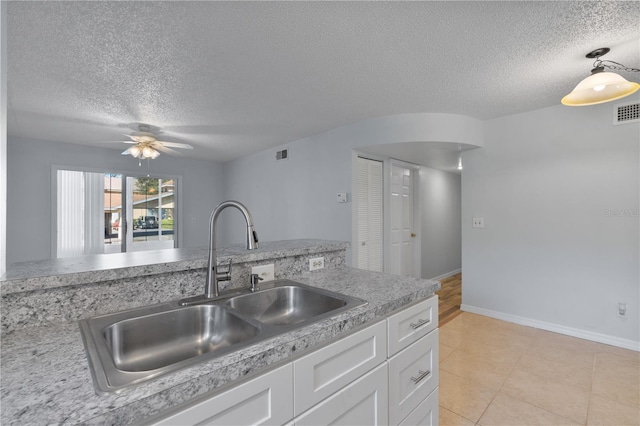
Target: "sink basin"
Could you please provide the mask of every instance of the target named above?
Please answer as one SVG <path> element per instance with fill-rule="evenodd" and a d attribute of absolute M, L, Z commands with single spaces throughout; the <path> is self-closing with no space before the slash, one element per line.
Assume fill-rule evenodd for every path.
<path fill-rule="evenodd" d="M 287 326 L 304 322 L 326 313 L 334 311 L 347 305 L 347 301 L 343 298 L 335 295 L 328 295 L 318 289 L 314 289 L 293 285 L 288 285 L 268 289 L 257 292 L 231 298 L 227 303 L 228 306 L 263 323 L 276 326 Z"/>
<path fill-rule="evenodd" d="M 174 302 L 160 304 L 81 320 L 79 323 L 97 393 L 113 392 L 224 354 L 255 343 L 261 338 L 262 325 L 249 318 L 245 318 L 214 303 L 183 307 Z"/>
<path fill-rule="evenodd" d="M 79 324 L 89 361 L 90 369 L 98 393 L 114 392 L 240 349 L 337 314 L 367 303 L 363 300 L 287 280 L 265 283 L 262 290 L 252 293 L 245 290 L 211 299 L 198 298 L 188 306 L 181 306 L 179 300 L 80 320 Z"/>
<path fill-rule="evenodd" d="M 147 371 L 160 368 L 242 342 L 256 336 L 260 329 L 216 305 L 201 305 L 120 321 L 106 327 L 103 334 L 107 347 L 117 369 L 124 371 Z"/>

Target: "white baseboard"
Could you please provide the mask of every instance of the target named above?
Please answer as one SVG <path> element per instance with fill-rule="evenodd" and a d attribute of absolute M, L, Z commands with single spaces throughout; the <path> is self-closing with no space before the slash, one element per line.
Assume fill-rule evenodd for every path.
<path fill-rule="evenodd" d="M 459 268 L 457 269 L 435 277 L 429 279 L 436 280 L 440 280 L 446 278 L 447 278 L 461 272 L 461 268 Z"/>
<path fill-rule="evenodd" d="M 472 306 L 464 304 L 459 308 L 463 311 L 481 315 L 513 323 L 545 330 L 583 339 L 640 352 L 640 342 L 588 331 L 546 322 L 533 319 Z"/>

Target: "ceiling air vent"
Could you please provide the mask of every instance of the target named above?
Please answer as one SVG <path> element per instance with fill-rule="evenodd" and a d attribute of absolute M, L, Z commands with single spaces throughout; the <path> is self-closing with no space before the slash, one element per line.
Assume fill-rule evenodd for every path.
<path fill-rule="evenodd" d="M 276 156 L 276 160 L 283 160 L 288 159 L 288 149 L 283 149 L 285 150 L 277 151 Z"/>
<path fill-rule="evenodd" d="M 618 105 L 614 107 L 614 118 L 613 125 L 623 124 L 627 123 L 640 122 L 640 103 L 634 103 L 632 104 L 622 105 Z"/>

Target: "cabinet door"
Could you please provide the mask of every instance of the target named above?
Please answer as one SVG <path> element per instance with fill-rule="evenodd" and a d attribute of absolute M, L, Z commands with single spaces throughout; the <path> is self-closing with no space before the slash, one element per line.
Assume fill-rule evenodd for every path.
<path fill-rule="evenodd" d="M 438 330 L 436 329 L 399 353 L 389 360 L 389 393 L 390 397 L 389 404 L 389 423 L 396 426 L 425 399 L 438 385 L 439 378 L 438 357 Z"/>
<path fill-rule="evenodd" d="M 293 371 L 291 363 L 269 372 L 207 399 L 202 400 L 179 411 L 170 414 L 152 425 L 277 425 L 281 425 L 293 419 Z"/>
<path fill-rule="evenodd" d="M 401 350 L 413 343 L 433 330 L 438 327 L 438 296 L 435 295 L 421 302 L 416 304 L 393 315 L 388 318 L 388 356 L 391 357 Z"/>
<path fill-rule="evenodd" d="M 294 412 L 296 416 L 303 412 L 348 384 L 381 363 L 386 359 L 386 322 L 382 321 L 294 361 L 294 381 L 295 393 Z"/>
<path fill-rule="evenodd" d="M 369 426 L 386 425 L 388 417 L 388 367 L 386 361 L 383 364 L 311 409 L 299 417 L 295 419 L 295 426 L 301 426 L 320 425 Z"/>
<path fill-rule="evenodd" d="M 436 388 L 423 402 L 419 404 L 417 408 L 406 417 L 399 426 L 437 426 L 439 423 L 439 407 L 438 388 Z"/>

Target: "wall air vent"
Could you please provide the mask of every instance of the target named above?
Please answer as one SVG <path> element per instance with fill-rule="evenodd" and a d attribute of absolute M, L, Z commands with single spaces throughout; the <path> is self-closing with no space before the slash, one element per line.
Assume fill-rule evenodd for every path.
<path fill-rule="evenodd" d="M 640 122 L 640 103 L 632 103 L 634 104 L 618 105 L 614 107 L 614 118 L 613 123 L 614 125 L 630 123 L 636 122 Z"/>
<path fill-rule="evenodd" d="M 284 160 L 288 159 L 288 149 L 283 149 L 285 150 L 277 151 L 276 156 L 276 160 Z"/>

